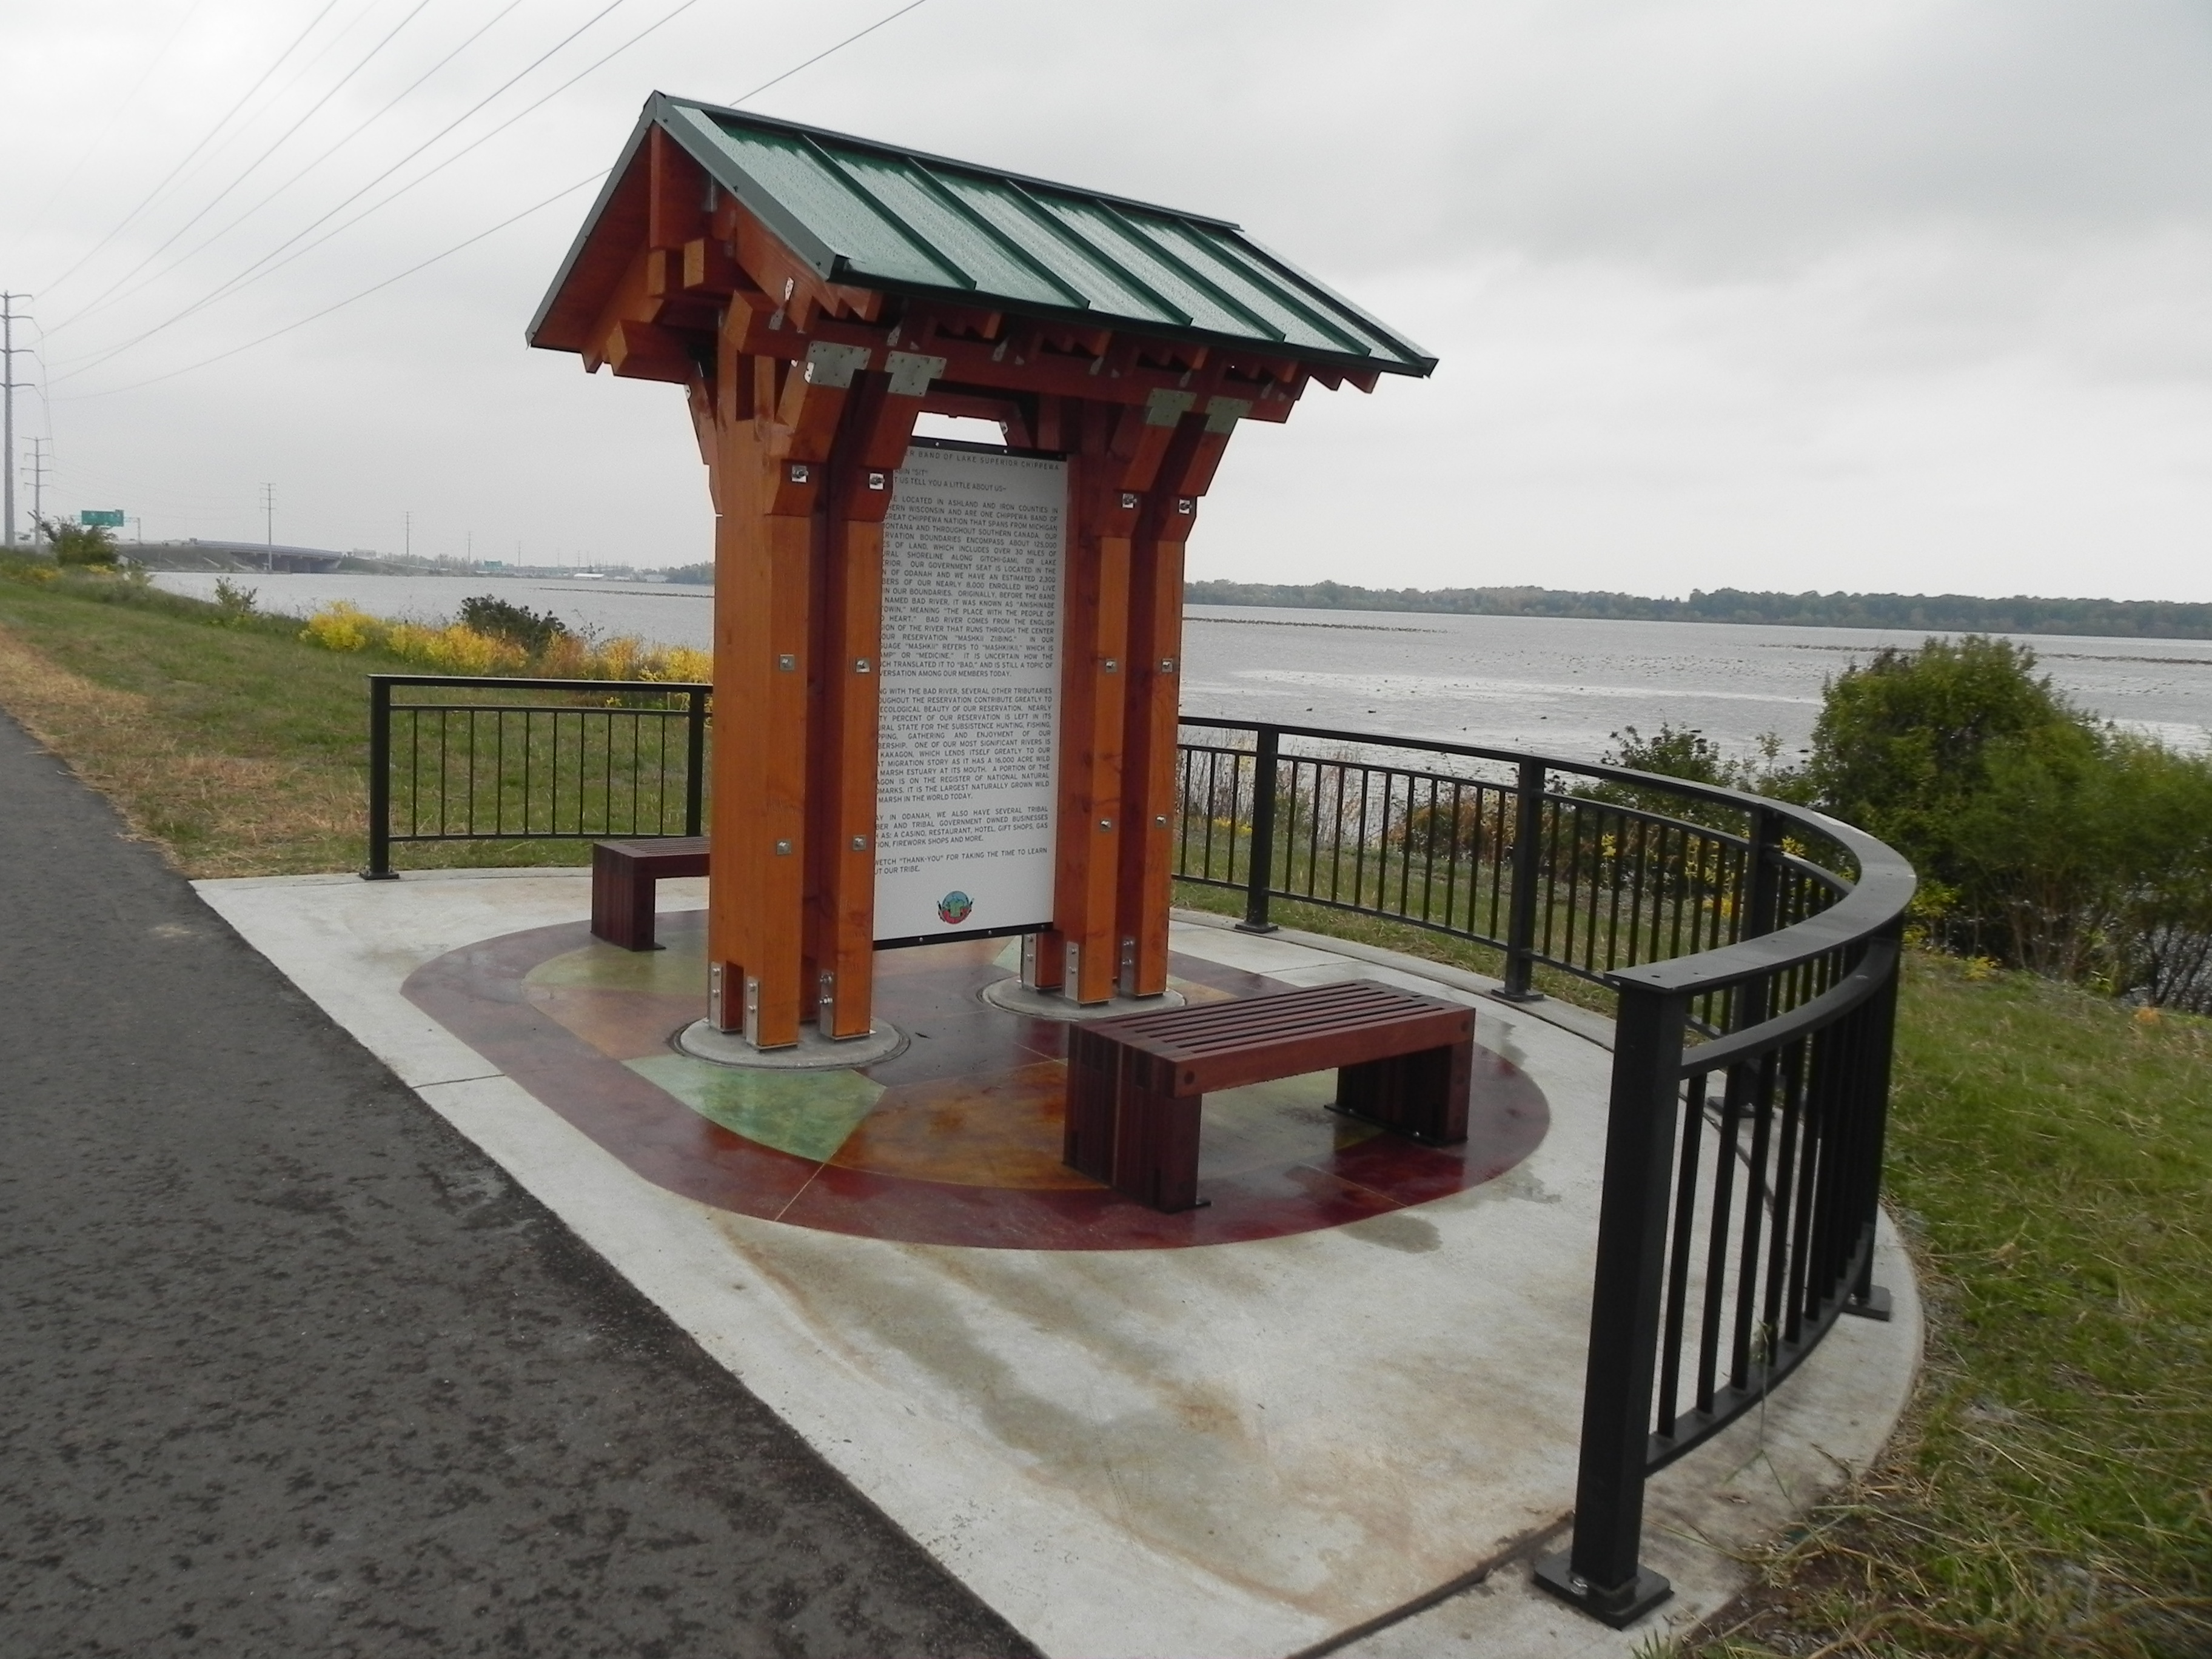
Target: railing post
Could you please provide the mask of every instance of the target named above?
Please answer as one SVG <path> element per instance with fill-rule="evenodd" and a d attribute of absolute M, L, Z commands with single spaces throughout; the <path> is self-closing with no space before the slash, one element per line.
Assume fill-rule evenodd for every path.
<path fill-rule="evenodd" d="M 1742 910 L 1738 939 L 1752 939 L 1771 933 L 1776 930 L 1783 872 L 1784 821 L 1779 813 L 1765 808 L 1754 811 L 1746 856 L 1745 887 L 1741 897 Z M 1763 1021 L 1770 1014 L 1769 979 L 1759 977 L 1745 981 L 1735 990 L 1731 1027 L 1741 1030 Z"/>
<path fill-rule="evenodd" d="M 1276 727 L 1263 726 L 1257 728 L 1251 836 L 1249 848 L 1246 915 L 1237 926 L 1240 931 L 1263 933 L 1279 930 L 1269 920 L 1269 892 L 1273 867 L 1279 732 Z"/>
<path fill-rule="evenodd" d="M 390 751 L 391 683 L 386 676 L 373 675 L 369 677 L 369 719 L 368 865 L 360 873 L 364 880 L 382 880 L 397 878 L 390 866 Z"/>
<path fill-rule="evenodd" d="M 1638 1562 L 1677 1118 L 1688 997 L 1616 980 L 1619 1000 L 1571 1549 L 1539 1562 L 1534 1576 L 1540 1585 L 1616 1629 L 1632 1623 L 1673 1593 L 1669 1582 Z"/>
<path fill-rule="evenodd" d="M 1865 1189 L 1860 1206 L 1860 1219 L 1869 1242 L 1865 1259 L 1843 1305 L 1843 1313 L 1882 1322 L 1893 1317 L 1893 1300 L 1889 1290 L 1873 1282 L 1873 1243 L 1878 1228 L 1881 1172 L 1886 1154 L 1886 1131 L 1894 1044 L 1896 1006 L 1903 966 L 1899 929 L 1893 927 L 1884 936 L 1894 952 L 1883 986 L 1868 1005 L 1868 1062 L 1860 1082 L 1866 1093 L 1858 1108 L 1866 1113 L 1868 1144 L 1863 1157 Z"/>
<path fill-rule="evenodd" d="M 1775 931 L 1780 896 L 1785 823 L 1781 814 L 1769 808 L 1754 811 L 1747 860 L 1747 890 L 1745 896 L 1746 910 L 1740 938 L 1762 937 Z"/>
<path fill-rule="evenodd" d="M 687 728 L 687 771 L 685 797 L 685 836 L 696 837 L 702 833 L 704 798 L 704 775 L 705 736 L 708 692 L 696 689 L 688 693 Z"/>
<path fill-rule="evenodd" d="M 1519 764 L 1511 890 L 1505 944 L 1504 985 L 1498 995 L 1510 1001 L 1534 1001 L 1543 998 L 1532 986 L 1541 868 L 1542 810 L 1547 776 L 1542 763 L 1525 760 Z"/>

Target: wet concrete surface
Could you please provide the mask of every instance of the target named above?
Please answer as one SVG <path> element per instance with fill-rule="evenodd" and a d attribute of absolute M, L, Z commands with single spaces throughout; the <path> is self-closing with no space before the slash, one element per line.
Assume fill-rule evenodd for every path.
<path fill-rule="evenodd" d="M 1013 1655 L 1032 1650 L 848 1486 L 742 1386 L 248 947 L 94 796 L 0 715 L 0 1653 L 20 1655 Z"/>

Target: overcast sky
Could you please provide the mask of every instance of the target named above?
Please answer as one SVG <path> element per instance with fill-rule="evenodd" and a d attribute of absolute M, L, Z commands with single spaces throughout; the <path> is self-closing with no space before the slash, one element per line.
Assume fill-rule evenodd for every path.
<path fill-rule="evenodd" d="M 1194 575 L 1425 586 L 1522 583 L 1672 594 L 1713 586 L 2212 599 L 2212 9 L 2179 0 L 929 0 L 752 102 L 771 113 L 1231 218 L 1442 357 L 1433 380 L 1310 393 L 1286 428 L 1249 424 L 1231 447 L 1192 549 Z M 678 389 L 584 375 L 574 357 L 528 350 L 520 333 L 589 204 L 585 190 L 281 338 L 192 368 L 410 268 L 611 163 L 651 90 L 729 100 L 895 9 L 890 0 L 77 0 L 0 8 L 0 287 L 35 295 L 19 432 L 52 441 L 49 507 L 124 507 L 154 536 L 260 537 L 262 484 L 274 483 L 280 542 L 397 550 L 410 515 L 416 551 L 666 564 L 708 556 L 707 493 Z M 671 21 L 357 225 L 349 221 L 664 18 Z"/>

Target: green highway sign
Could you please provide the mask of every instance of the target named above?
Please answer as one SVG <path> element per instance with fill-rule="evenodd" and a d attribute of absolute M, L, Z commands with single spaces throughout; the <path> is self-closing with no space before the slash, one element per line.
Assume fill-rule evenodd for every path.
<path fill-rule="evenodd" d="M 86 526 L 123 527 L 126 521 L 126 514 L 122 509 L 88 509 L 80 512 L 80 523 Z"/>

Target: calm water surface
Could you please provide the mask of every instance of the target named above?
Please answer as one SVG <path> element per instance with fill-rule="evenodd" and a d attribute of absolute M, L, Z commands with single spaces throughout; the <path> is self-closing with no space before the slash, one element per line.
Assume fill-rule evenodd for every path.
<path fill-rule="evenodd" d="M 1825 678 L 1886 645 L 1917 647 L 1921 632 L 1201 606 L 1187 614 L 1184 712 L 1430 738 L 1595 759 L 1629 725 L 1650 735 L 1663 722 L 1697 727 L 1732 751 L 1747 753 L 1770 732 L 1790 755 L 1807 744 Z M 514 578 L 435 578 L 283 574 L 233 578 L 258 591 L 262 608 L 300 616 L 341 598 L 381 616 L 434 622 L 450 618 L 464 598 L 483 592 L 556 615 L 577 630 L 704 647 L 711 643 L 711 595 L 701 587 Z M 2062 690 L 2102 716 L 2193 749 L 2212 749 L 2212 641 L 2151 641 L 2069 636 L 2021 636 Z M 155 579 L 164 588 L 209 598 L 216 578 L 196 573 L 163 573 Z"/>

